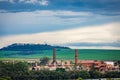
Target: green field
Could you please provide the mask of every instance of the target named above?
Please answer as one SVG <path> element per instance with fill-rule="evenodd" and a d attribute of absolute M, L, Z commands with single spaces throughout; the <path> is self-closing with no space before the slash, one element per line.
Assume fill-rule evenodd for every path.
<path fill-rule="evenodd" d="M 79 59 L 82 60 L 120 60 L 120 50 L 104 50 L 88 49 L 79 49 Z M 28 52 L 30 51 L 25 52 L 21 51 L 0 51 L 0 59 L 3 60 L 9 60 L 16 59 L 14 60 L 23 59 L 38 59 L 42 57 L 46 57 L 44 56 L 52 58 L 52 50 L 42 50 L 40 51 L 34 51 Z M 75 55 L 74 56 L 75 50 L 69 49 L 57 49 L 56 53 L 57 55 L 57 59 L 60 59 L 73 60 Z"/>

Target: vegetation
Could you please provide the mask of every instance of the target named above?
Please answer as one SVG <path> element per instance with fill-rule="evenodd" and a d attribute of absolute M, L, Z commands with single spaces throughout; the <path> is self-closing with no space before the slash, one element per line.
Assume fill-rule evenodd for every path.
<path fill-rule="evenodd" d="M 18 58 L 21 59 L 32 59 L 30 58 L 34 59 L 38 59 L 45 56 L 51 58 L 52 58 L 53 54 L 52 56 L 53 52 L 53 48 L 56 48 L 57 59 L 73 60 L 74 59 L 74 55 L 75 51 L 71 49 L 70 49 L 67 47 L 53 46 L 45 44 L 13 44 L 7 47 L 3 47 L 5 48 L 0 49 L 0 59 L 12 59 L 10 58 L 14 59 Z M 80 49 L 79 52 L 79 59 L 82 60 L 119 60 L 120 58 L 120 50 L 105 50 L 89 49 Z"/>
<path fill-rule="evenodd" d="M 65 72 L 65 69 L 63 68 L 57 68 L 56 71 L 59 72 Z"/>
<path fill-rule="evenodd" d="M 44 57 L 40 59 L 40 65 L 46 65 L 50 60 L 50 58 L 48 57 Z"/>
<path fill-rule="evenodd" d="M 1 78 L 0 76 L 0 80 L 11 80 L 11 78 L 6 76 L 2 76 Z"/>
<path fill-rule="evenodd" d="M 68 47 L 54 46 L 49 45 L 45 44 L 22 44 L 18 43 L 20 44 L 16 43 L 11 45 L 10 45 L 1 49 L 0 50 L 14 51 L 28 51 L 41 50 L 50 50 L 54 48 L 58 48 L 69 49 Z"/>
<path fill-rule="evenodd" d="M 102 73 L 98 72 L 94 72 L 94 70 L 92 74 L 91 73 L 87 71 L 82 71 L 84 70 L 80 71 L 81 70 L 75 71 L 65 71 L 64 69 L 60 68 L 55 71 L 44 70 L 36 71 L 29 71 L 28 68 L 28 64 L 26 62 L 22 62 L 6 63 L 0 62 L 0 80 L 62 80 L 71 79 L 75 79 L 80 80 L 90 78 L 103 78 L 101 77 L 108 78 L 112 78 L 110 77 L 114 78 L 115 77 L 120 78 L 120 72 L 107 72 L 104 74 L 100 75 L 98 75 Z M 93 77 L 94 76 L 96 77 Z"/>
<path fill-rule="evenodd" d="M 117 60 L 114 64 L 115 66 L 119 66 L 120 68 L 120 59 L 118 62 Z"/>
<path fill-rule="evenodd" d="M 83 80 L 80 76 L 77 80 Z"/>
<path fill-rule="evenodd" d="M 116 77 L 120 78 L 120 72 L 114 71 L 116 72 L 106 72 L 104 75 L 105 77 L 110 78 L 118 78 Z"/>
<path fill-rule="evenodd" d="M 90 78 L 100 78 L 101 77 L 102 79 L 103 75 L 103 74 L 98 71 L 95 70 L 94 65 L 91 65 L 90 72 L 89 70 Z"/>

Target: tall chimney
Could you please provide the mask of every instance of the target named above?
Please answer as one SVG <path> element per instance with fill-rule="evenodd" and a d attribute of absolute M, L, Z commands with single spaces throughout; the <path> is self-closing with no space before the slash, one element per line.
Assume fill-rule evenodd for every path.
<path fill-rule="evenodd" d="M 79 64 L 78 63 L 78 49 L 75 49 L 75 65 Z"/>
<path fill-rule="evenodd" d="M 56 60 L 56 49 L 54 47 L 53 52 L 53 60 L 52 64 L 56 64 L 57 63 Z"/>
<path fill-rule="evenodd" d="M 53 62 L 56 62 L 56 49 L 54 47 L 53 52 Z"/>

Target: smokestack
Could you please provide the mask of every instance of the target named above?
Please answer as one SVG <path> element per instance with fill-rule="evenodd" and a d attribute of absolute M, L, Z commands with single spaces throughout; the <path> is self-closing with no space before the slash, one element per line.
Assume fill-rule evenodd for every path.
<path fill-rule="evenodd" d="M 53 52 L 53 62 L 56 62 L 56 49 L 54 47 Z"/>
<path fill-rule="evenodd" d="M 52 64 L 56 64 L 57 63 L 56 60 L 56 49 L 54 47 L 53 52 L 53 60 Z"/>
<path fill-rule="evenodd" d="M 75 65 L 79 64 L 78 63 L 78 49 L 75 49 Z"/>

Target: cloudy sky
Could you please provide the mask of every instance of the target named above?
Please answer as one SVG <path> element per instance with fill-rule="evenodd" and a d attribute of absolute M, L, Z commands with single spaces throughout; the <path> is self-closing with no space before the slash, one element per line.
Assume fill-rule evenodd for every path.
<path fill-rule="evenodd" d="M 0 48 L 1 48 L 14 43 L 38 43 L 43 44 L 45 43 L 53 45 L 57 45 L 68 46 L 72 48 L 79 48 L 84 49 L 82 48 L 91 49 L 95 48 L 100 49 L 120 49 L 120 0 L 0 0 Z"/>

